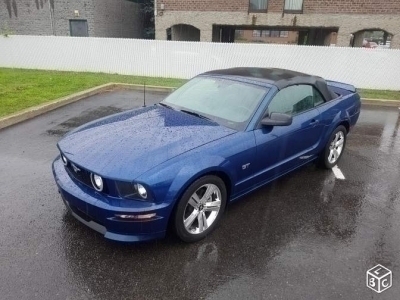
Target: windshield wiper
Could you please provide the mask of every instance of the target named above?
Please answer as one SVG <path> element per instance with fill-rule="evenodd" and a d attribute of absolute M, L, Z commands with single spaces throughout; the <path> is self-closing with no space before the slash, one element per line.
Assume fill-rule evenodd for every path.
<path fill-rule="evenodd" d="M 216 122 L 211 119 L 205 116 L 195 112 L 187 110 L 186 110 L 183 109 L 179 111 L 195 116 L 200 118 L 209 120 L 214 122 Z"/>
<path fill-rule="evenodd" d="M 159 103 L 158 104 L 167 108 L 175 110 L 174 109 L 174 108 L 164 103 L 161 102 Z"/>

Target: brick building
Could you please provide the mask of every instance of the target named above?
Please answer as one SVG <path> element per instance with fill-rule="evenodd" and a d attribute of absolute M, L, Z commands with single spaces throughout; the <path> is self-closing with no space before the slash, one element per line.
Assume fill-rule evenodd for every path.
<path fill-rule="evenodd" d="M 121 0 L 2 0 L 0 3 L 0 32 L 11 34 L 32 35 L 86 36 L 99 37 L 111 37 L 138 38 L 142 37 L 143 31 L 143 22 L 139 4 L 131 1 Z"/>
<path fill-rule="evenodd" d="M 391 48 L 400 48 L 400 0 L 261 0 L 155 0 L 155 21 L 156 39 L 191 40 L 222 42 L 233 42 L 235 38 L 235 32 L 239 30 L 267 30 L 297 32 L 298 36 L 298 44 L 315 45 L 362 46 L 365 32 L 378 30 L 383 32 L 383 40 L 391 39 Z"/>
<path fill-rule="evenodd" d="M 294 31 L 272 30 L 242 30 L 238 29 L 240 30 L 235 30 L 235 37 L 234 41 L 241 43 L 269 43 L 290 44 L 298 44 L 298 39 L 299 37 L 298 32 Z"/>

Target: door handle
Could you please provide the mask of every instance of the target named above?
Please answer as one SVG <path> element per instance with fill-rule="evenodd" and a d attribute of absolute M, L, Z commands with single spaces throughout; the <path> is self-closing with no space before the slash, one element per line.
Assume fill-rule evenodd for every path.
<path fill-rule="evenodd" d="M 310 125 L 315 125 L 319 123 L 319 121 L 315 119 L 313 119 L 310 121 Z"/>

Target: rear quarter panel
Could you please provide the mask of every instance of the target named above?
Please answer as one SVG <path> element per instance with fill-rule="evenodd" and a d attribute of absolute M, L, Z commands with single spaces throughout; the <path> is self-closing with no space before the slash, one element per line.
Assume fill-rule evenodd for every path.
<path fill-rule="evenodd" d="M 349 131 L 353 128 L 357 121 L 360 113 L 361 105 L 360 96 L 355 91 L 355 93 L 348 90 L 337 87 L 330 87 L 334 92 L 340 95 L 338 98 L 329 101 L 322 105 L 318 107 L 321 117 L 321 121 L 325 127 L 324 134 L 321 139 L 320 151 L 325 146 L 331 134 L 339 125 L 343 124 Z"/>

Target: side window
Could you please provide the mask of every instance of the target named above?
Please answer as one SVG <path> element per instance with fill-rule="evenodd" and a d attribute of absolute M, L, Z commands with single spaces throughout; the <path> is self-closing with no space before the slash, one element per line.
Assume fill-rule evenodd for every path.
<path fill-rule="evenodd" d="M 288 87 L 278 92 L 269 104 L 268 109 L 269 114 L 273 112 L 283 113 L 293 115 L 297 114 L 310 109 L 314 107 L 314 94 L 313 87 L 309 85 L 297 85 Z"/>
<path fill-rule="evenodd" d="M 317 89 L 313 88 L 314 94 L 314 105 L 315 107 L 320 105 L 324 103 L 325 101 L 322 95 L 321 94 Z"/>

